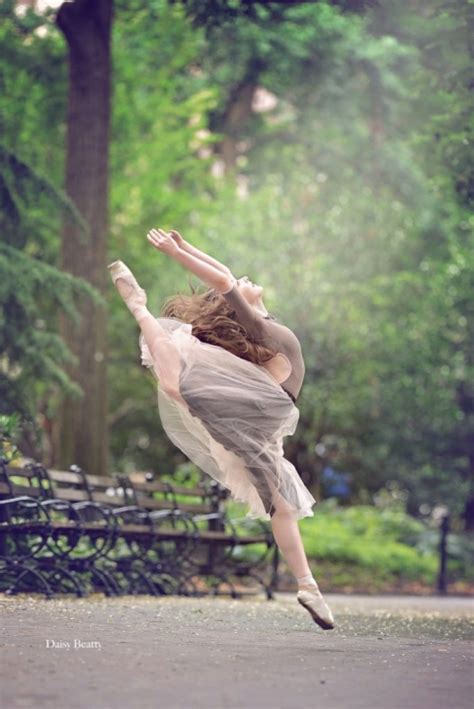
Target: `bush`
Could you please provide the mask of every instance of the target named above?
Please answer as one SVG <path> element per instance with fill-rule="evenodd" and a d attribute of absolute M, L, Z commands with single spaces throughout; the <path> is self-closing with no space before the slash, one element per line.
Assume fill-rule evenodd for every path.
<path fill-rule="evenodd" d="M 426 528 L 424 524 L 414 519 L 400 509 L 379 509 L 365 505 L 342 508 L 333 500 L 327 500 L 317 505 L 314 518 L 306 518 L 301 521 L 301 531 L 308 556 L 322 560 L 355 564 L 370 571 L 376 571 L 384 575 L 396 575 L 412 580 L 423 580 L 430 584 L 434 582 L 438 566 L 437 554 L 432 550 L 424 550 L 416 545 Z"/>
<path fill-rule="evenodd" d="M 300 529 L 308 558 L 323 562 L 331 562 L 366 571 L 367 575 L 375 574 L 380 578 L 397 577 L 434 584 L 438 567 L 438 559 L 436 549 L 419 543 L 423 540 L 427 530 L 426 525 L 398 509 L 380 509 L 366 505 L 356 505 L 350 508 L 340 507 L 334 499 L 328 499 L 318 504 L 314 509 L 315 517 L 300 520 Z M 228 503 L 228 511 L 231 518 L 242 516 L 242 506 L 232 501 Z"/>

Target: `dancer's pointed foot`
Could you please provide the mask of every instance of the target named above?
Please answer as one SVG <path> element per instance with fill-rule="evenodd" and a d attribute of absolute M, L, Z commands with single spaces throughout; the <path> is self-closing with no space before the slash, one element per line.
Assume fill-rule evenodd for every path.
<path fill-rule="evenodd" d="M 119 293 L 127 306 L 131 312 L 137 319 L 142 316 L 148 313 L 147 306 L 147 296 L 145 290 L 140 287 L 133 274 L 129 268 L 121 261 L 117 260 L 109 264 L 108 268 L 113 282 L 116 286 Z"/>
<path fill-rule="evenodd" d="M 309 612 L 313 619 L 319 626 L 325 630 L 333 629 L 336 625 L 331 611 L 324 599 L 317 585 L 300 587 L 297 593 L 297 601 Z"/>

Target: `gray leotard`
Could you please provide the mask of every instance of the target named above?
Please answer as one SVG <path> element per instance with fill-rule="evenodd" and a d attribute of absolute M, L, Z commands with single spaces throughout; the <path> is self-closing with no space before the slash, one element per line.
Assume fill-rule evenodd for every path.
<path fill-rule="evenodd" d="M 250 337 L 267 347 L 286 356 L 291 364 L 291 375 L 281 384 L 282 388 L 296 400 L 301 389 L 305 371 L 304 361 L 302 355 L 301 346 L 298 339 L 290 329 L 259 314 L 243 297 L 235 283 L 230 291 L 222 294 L 230 305 L 235 311 L 238 320 L 245 328 Z"/>

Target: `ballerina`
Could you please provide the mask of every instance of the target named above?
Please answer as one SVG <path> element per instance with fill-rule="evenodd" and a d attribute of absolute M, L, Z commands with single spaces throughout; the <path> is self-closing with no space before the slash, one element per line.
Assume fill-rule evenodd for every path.
<path fill-rule="evenodd" d="M 304 364 L 300 344 L 295 334 L 268 313 L 262 298 L 263 288 L 251 282 L 247 277 L 235 278 L 229 268 L 189 243 L 175 230 L 152 229 L 146 236 L 150 244 L 189 270 L 208 286 L 207 292 L 169 297 L 162 308 L 162 317 L 157 318 L 148 311 L 146 294 L 124 262 L 114 261 L 108 268 L 119 293 L 140 327 L 139 340 L 142 364 L 150 368 L 158 381 L 158 405 L 163 428 L 172 442 L 200 468 L 229 489 L 233 498 L 248 505 L 248 517 L 270 520 L 275 540 L 298 584 L 297 599 L 322 629 L 333 629 L 334 619 L 308 564 L 297 520 L 314 514 L 311 508 L 317 502 L 304 484 L 295 468 L 284 456 L 282 438 L 294 433 L 300 415 L 295 403 L 301 389 L 304 375 Z"/>

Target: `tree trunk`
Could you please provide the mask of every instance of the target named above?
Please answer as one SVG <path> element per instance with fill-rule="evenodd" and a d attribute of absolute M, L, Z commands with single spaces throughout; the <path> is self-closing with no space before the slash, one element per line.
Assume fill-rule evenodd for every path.
<path fill-rule="evenodd" d="M 227 173 L 235 169 L 238 155 L 237 147 L 237 143 L 248 120 L 251 115 L 252 109 L 252 101 L 257 87 L 257 83 L 246 82 L 242 82 L 232 94 L 223 121 L 223 127 L 224 137 L 220 145 L 220 153 Z"/>
<path fill-rule="evenodd" d="M 249 62 L 244 76 L 241 82 L 234 86 L 230 92 L 223 115 L 217 117 L 216 124 L 211 127 L 224 135 L 223 140 L 218 146 L 218 151 L 223 161 L 226 173 L 231 172 L 235 169 L 238 155 L 237 143 L 245 134 L 246 125 L 252 114 L 252 103 L 258 84 L 258 79 L 265 66 L 264 62 L 258 58 L 252 58 Z"/>
<path fill-rule="evenodd" d="M 370 103 L 370 113 L 368 120 L 370 135 L 371 152 L 372 174 L 373 185 L 376 192 L 385 182 L 384 176 L 380 166 L 380 150 L 384 141 L 385 135 L 383 97 L 383 91 L 379 69 L 371 61 L 366 61 L 362 63 L 369 80 L 369 86 L 368 91 Z"/>
<path fill-rule="evenodd" d="M 62 4 L 55 20 L 67 41 L 69 53 L 69 86 L 67 131 L 66 190 L 89 226 L 90 233 L 86 239 L 77 226 L 68 222 L 64 224 L 61 257 L 61 269 L 86 279 L 103 294 L 106 283 L 106 247 L 108 196 L 108 159 L 110 100 L 110 77 L 111 71 L 110 42 L 113 8 L 113 0 L 76 0 Z M 78 359 L 76 366 L 69 369 L 71 376 L 85 392 L 81 400 L 66 398 L 59 413 L 54 436 L 55 464 L 63 467 L 75 463 L 93 474 L 106 474 L 108 452 L 106 370 L 107 351 L 105 310 L 89 301 L 78 303 L 82 323 L 78 326 L 62 316 L 60 325 L 61 333 L 67 344 Z"/>
<path fill-rule="evenodd" d="M 466 477 L 469 482 L 469 490 L 465 504 L 463 514 L 465 526 L 465 531 L 474 532 L 474 439 L 472 431 L 472 422 L 474 419 L 474 387 L 470 381 L 460 381 L 457 386 L 456 395 L 457 402 L 464 415 L 464 421 L 466 423 L 462 428 L 462 440 L 463 444 L 460 451 L 461 455 L 464 454 L 467 460 L 467 464 Z M 472 347 L 467 352 L 467 371 L 472 371 L 473 360 Z"/>

